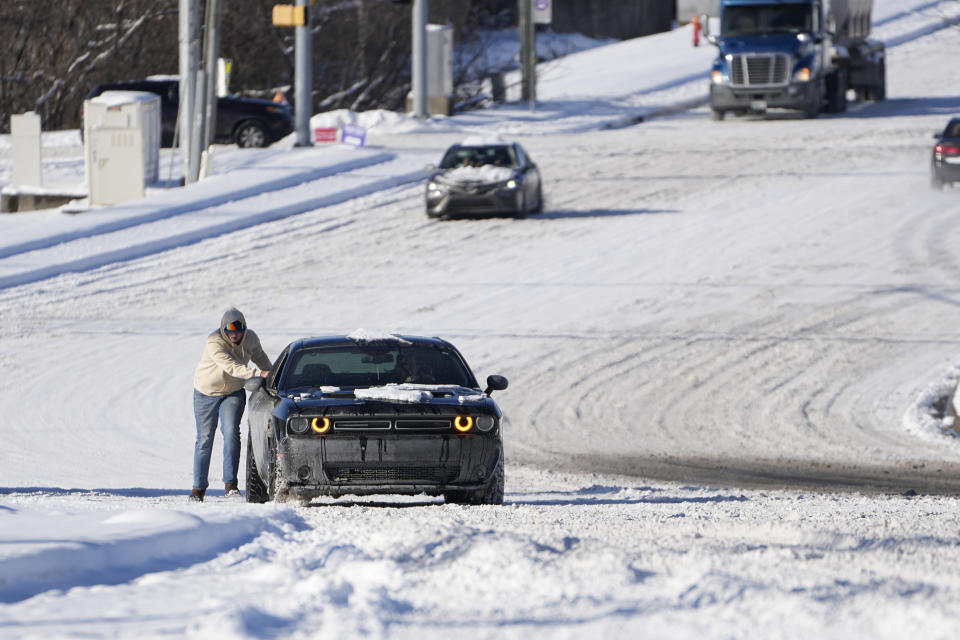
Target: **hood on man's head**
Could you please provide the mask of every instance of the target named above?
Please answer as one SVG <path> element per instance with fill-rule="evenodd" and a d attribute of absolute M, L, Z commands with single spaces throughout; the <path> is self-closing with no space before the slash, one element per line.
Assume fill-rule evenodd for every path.
<path fill-rule="evenodd" d="M 234 322 L 239 322 L 246 328 L 246 324 L 244 316 L 238 309 L 231 307 L 225 311 L 222 317 L 219 328 L 220 332 L 225 336 L 224 329 L 227 325 Z"/>

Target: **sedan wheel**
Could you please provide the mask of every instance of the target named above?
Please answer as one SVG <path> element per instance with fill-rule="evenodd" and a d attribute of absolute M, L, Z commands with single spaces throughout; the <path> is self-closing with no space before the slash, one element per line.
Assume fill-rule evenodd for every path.
<path fill-rule="evenodd" d="M 235 141 L 239 148 L 261 148 L 267 146 L 267 137 L 265 129 L 260 123 L 253 121 L 243 122 L 236 130 L 235 135 Z"/>

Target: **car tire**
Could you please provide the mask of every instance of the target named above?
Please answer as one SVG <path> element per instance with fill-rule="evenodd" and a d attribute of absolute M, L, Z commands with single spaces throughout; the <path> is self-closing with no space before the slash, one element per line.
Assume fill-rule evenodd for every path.
<path fill-rule="evenodd" d="M 540 214 L 543 210 L 543 205 L 542 186 L 538 185 L 536 193 L 536 205 L 532 208 L 531 213 L 536 214 Z"/>
<path fill-rule="evenodd" d="M 444 492 L 445 503 L 464 505 L 502 505 L 504 496 L 504 487 L 505 481 L 503 460 L 501 458 L 496 467 L 493 480 L 487 488 L 475 491 L 462 491 Z"/>
<path fill-rule="evenodd" d="M 234 132 L 234 139 L 238 147 L 243 148 L 260 148 L 268 146 L 268 142 L 267 133 L 265 127 L 259 122 L 250 120 L 240 123 L 236 128 Z"/>
<path fill-rule="evenodd" d="M 252 439 L 248 429 L 246 460 L 246 501 L 249 503 L 264 503 L 268 501 L 269 497 L 267 487 L 260 477 L 256 465 L 251 445 Z"/>

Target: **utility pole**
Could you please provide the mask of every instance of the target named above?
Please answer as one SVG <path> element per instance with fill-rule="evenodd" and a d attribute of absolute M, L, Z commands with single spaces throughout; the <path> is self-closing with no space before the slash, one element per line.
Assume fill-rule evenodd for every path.
<path fill-rule="evenodd" d="M 222 5 L 220 0 L 207 0 L 204 62 L 206 81 L 204 123 L 203 127 L 204 135 L 202 144 L 205 151 L 215 142 L 215 133 L 217 109 L 217 63 L 219 56 L 219 29 Z"/>
<path fill-rule="evenodd" d="M 184 169 L 185 183 L 191 183 L 196 181 L 199 170 L 199 156 L 197 156 L 197 164 L 193 166 L 194 117 L 196 108 L 196 88 L 197 72 L 200 62 L 200 23 L 199 0 L 179 0 L 179 7 L 179 136 L 180 152 Z"/>
<path fill-rule="evenodd" d="M 426 77 L 427 71 L 426 48 L 426 30 L 428 18 L 428 0 L 414 0 L 412 15 L 412 65 L 411 74 L 412 78 L 413 114 L 416 118 L 423 119 L 428 118 L 427 107 L 427 96 Z"/>
<path fill-rule="evenodd" d="M 311 14 L 308 0 L 296 0 L 295 7 L 303 7 L 303 17 L 302 24 L 298 24 L 295 28 L 295 112 L 296 146 L 300 147 L 313 145 L 310 134 L 310 118 L 312 114 L 312 80 L 311 57 Z"/>
<path fill-rule="evenodd" d="M 521 99 L 529 100 L 530 110 L 535 111 L 536 93 L 535 42 L 535 26 L 532 8 L 533 0 L 519 0 L 520 59 L 522 79 L 521 90 Z"/>

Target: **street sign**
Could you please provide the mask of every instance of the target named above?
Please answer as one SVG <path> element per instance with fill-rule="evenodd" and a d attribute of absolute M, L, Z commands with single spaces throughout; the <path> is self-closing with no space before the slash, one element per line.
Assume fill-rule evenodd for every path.
<path fill-rule="evenodd" d="M 534 24 L 550 24 L 552 21 L 552 0 L 530 0 L 533 4 L 533 20 Z"/>
<path fill-rule="evenodd" d="M 335 127 L 319 127 L 314 129 L 314 142 L 318 143 L 333 142 L 337 142 L 338 129 Z"/>
<path fill-rule="evenodd" d="M 345 123 L 341 130 L 341 143 L 348 144 L 358 147 L 364 147 L 365 143 L 366 129 L 362 126 L 350 123 Z"/>

